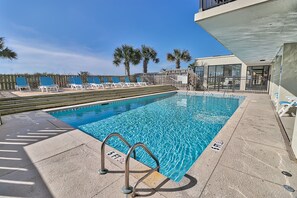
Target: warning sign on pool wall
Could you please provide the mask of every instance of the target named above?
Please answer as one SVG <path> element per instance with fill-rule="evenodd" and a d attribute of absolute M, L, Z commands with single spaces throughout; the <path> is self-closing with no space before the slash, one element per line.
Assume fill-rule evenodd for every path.
<path fill-rule="evenodd" d="M 110 157 L 110 158 L 119 162 L 122 164 L 125 162 L 125 158 L 119 154 L 114 151 L 111 151 L 105 154 Z"/>

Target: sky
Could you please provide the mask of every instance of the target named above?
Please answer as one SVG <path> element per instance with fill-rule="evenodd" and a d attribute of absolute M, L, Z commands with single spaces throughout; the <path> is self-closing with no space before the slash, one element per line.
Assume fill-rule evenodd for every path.
<path fill-rule="evenodd" d="M 14 0 L 0 0 L 0 37 L 5 37 L 6 46 L 18 53 L 18 59 L 12 61 L 0 58 L 0 73 L 30 73 L 43 72 L 65 74 L 76 74 L 81 71 L 87 71 L 95 75 L 124 75 L 124 65 L 117 67 L 113 65 L 113 53 L 115 48 L 125 44 L 138 48 L 143 44 L 155 48 L 161 61 L 157 64 L 149 62 L 148 72 L 159 72 L 162 68 L 170 69 L 175 67 L 174 63 L 166 61 L 166 54 L 172 52 L 175 48 L 188 50 L 193 58 L 230 54 L 230 52 L 210 35 L 194 22 L 194 14 L 198 12 L 199 6 L 199 0 L 71 0 L 28 0 L 24 1 Z M 137 73 L 142 72 L 142 64 L 135 66 L 131 65 L 131 73 Z M 189 63 L 182 62 L 182 67 L 186 68 Z"/>

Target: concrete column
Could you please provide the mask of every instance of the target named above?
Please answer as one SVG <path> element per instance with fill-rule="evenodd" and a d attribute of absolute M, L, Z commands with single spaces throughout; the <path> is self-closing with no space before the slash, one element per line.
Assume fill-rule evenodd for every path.
<path fill-rule="evenodd" d="M 274 62 L 271 67 L 271 74 L 270 89 L 270 93 L 269 91 L 272 100 L 275 101 L 276 101 L 276 105 L 278 105 L 278 100 L 280 99 L 276 99 L 276 95 L 279 95 L 279 90 L 280 72 L 280 68 L 282 63 L 283 55 L 282 50 L 276 57 Z"/>
<path fill-rule="evenodd" d="M 270 68 L 270 77 L 269 86 L 268 91 L 269 89 L 269 96 L 270 94 L 272 101 L 274 98 L 273 99 L 274 94 L 273 91 L 274 93 L 274 88 L 273 84 L 274 80 L 274 72 L 275 68 L 274 63 L 273 63 Z"/>
<path fill-rule="evenodd" d="M 247 69 L 247 65 L 243 64 L 242 63 L 241 72 L 241 77 L 240 86 L 240 90 L 243 91 L 246 89 L 246 77 Z"/>
<path fill-rule="evenodd" d="M 208 65 L 205 65 L 204 68 L 204 77 L 203 86 L 206 87 L 207 87 L 207 83 L 208 71 Z"/>

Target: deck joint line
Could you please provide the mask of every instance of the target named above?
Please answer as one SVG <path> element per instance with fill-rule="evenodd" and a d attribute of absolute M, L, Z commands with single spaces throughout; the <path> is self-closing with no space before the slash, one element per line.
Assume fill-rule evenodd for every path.
<path fill-rule="evenodd" d="M 247 103 L 244 108 L 244 111 L 240 117 L 239 121 L 237 123 L 235 128 L 234 129 L 230 138 L 227 142 L 224 149 L 223 149 L 221 154 L 218 160 L 218 161 L 215 166 L 206 182 L 202 190 L 201 191 L 200 195 L 198 197 L 200 198 L 202 195 L 206 187 L 209 182 L 209 181 L 217 167 L 220 162 L 221 159 L 225 151 L 234 134 L 234 133 L 238 127 L 241 120 L 245 114 L 246 113 L 246 109 L 247 109 L 250 103 L 250 100 L 248 100 Z"/>
<path fill-rule="evenodd" d="M 281 184 L 265 179 L 264 179 L 260 177 L 258 177 L 254 175 L 241 171 L 225 165 L 223 164 L 219 164 L 224 167 L 235 171 L 249 176 L 252 177 L 265 181 L 276 185 L 283 186 L 283 184 Z"/>

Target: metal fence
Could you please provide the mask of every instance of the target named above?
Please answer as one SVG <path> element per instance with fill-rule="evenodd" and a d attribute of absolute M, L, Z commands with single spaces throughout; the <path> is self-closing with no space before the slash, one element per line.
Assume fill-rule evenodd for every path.
<path fill-rule="evenodd" d="M 216 91 L 225 90 L 231 90 L 233 91 L 238 90 L 240 89 L 240 85 L 242 80 L 245 80 L 245 78 L 237 77 L 208 77 L 207 80 L 208 89 L 211 90 L 218 90 Z"/>
<path fill-rule="evenodd" d="M 267 79 L 262 79 L 261 81 L 254 79 L 248 79 L 244 77 L 223 77 L 219 76 L 221 77 L 208 77 L 207 80 L 207 88 L 208 90 L 225 91 L 248 91 L 267 92 L 268 90 L 269 80 Z M 245 90 L 240 90 L 241 85 L 245 85 Z"/>
<path fill-rule="evenodd" d="M 203 11 L 206 10 L 219 6 L 225 4 L 235 1 L 236 0 L 200 0 L 200 7 Z"/>

